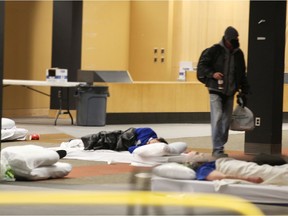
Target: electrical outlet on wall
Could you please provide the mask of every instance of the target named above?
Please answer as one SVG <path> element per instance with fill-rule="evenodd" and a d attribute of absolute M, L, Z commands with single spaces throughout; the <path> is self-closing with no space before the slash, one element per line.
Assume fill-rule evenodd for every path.
<path fill-rule="evenodd" d="M 261 118 L 260 117 L 256 117 L 255 120 L 255 126 L 260 126 L 261 124 Z"/>
<path fill-rule="evenodd" d="M 157 54 L 158 50 L 158 48 L 154 48 L 153 51 L 154 49 L 154 54 Z"/>

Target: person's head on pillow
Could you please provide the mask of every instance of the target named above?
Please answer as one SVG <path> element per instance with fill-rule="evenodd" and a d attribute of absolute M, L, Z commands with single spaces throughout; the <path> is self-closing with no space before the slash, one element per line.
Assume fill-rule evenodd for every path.
<path fill-rule="evenodd" d="M 168 143 L 164 138 L 160 137 L 158 138 L 150 138 L 148 142 L 147 143 L 147 144 L 160 143 L 164 143 L 168 144 Z"/>
<path fill-rule="evenodd" d="M 187 164 L 189 168 L 195 171 L 196 173 L 197 171 L 200 167 L 201 166 L 205 163 L 207 162 L 195 161 L 194 162 L 190 162 Z"/>

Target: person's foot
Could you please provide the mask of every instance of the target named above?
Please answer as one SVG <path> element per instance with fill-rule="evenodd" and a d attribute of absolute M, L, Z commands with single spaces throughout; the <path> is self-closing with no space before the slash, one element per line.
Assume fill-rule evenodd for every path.
<path fill-rule="evenodd" d="M 60 159 L 66 156 L 67 154 L 68 153 L 64 150 L 58 150 L 55 152 L 57 152 L 59 156 L 59 160 Z"/>

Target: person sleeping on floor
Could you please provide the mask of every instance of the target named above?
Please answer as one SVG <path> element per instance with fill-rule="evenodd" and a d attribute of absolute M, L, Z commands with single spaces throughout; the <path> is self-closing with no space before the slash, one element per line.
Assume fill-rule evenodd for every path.
<path fill-rule="evenodd" d="M 81 137 L 81 139 L 84 145 L 84 150 L 94 150 L 105 149 L 119 151 L 126 151 L 128 150 L 131 154 L 137 148 L 144 145 L 154 143 L 164 143 L 169 144 L 164 138 L 159 137 L 154 130 L 148 127 L 140 128 L 134 128 L 132 127 L 124 131 L 120 130 L 110 131 L 102 131 L 98 133 L 88 135 Z"/>
<path fill-rule="evenodd" d="M 205 180 L 210 181 L 226 179 L 242 180 L 254 183 L 272 184 L 279 185 L 288 185 L 288 165 L 286 161 L 283 157 L 276 155 L 259 154 L 255 156 L 251 162 L 233 159 L 234 158 L 220 158 L 213 161 L 197 162 L 193 162 L 188 165 L 188 167 L 195 171 L 196 176 L 195 176 L 197 180 Z"/>

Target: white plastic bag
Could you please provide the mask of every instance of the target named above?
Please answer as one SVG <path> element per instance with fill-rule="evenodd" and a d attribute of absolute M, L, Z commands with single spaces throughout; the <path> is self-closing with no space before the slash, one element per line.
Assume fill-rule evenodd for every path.
<path fill-rule="evenodd" d="M 1 161 L 0 159 L 1 165 L 0 180 L 7 181 L 15 181 L 14 173 L 7 161 L 7 160 L 1 157 Z"/>
<path fill-rule="evenodd" d="M 250 131 L 254 129 L 255 127 L 254 120 L 254 116 L 252 112 L 249 108 L 245 107 L 240 107 L 242 106 L 237 105 L 233 111 L 232 116 L 230 127 L 230 130 L 239 131 Z"/>

